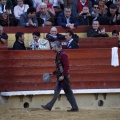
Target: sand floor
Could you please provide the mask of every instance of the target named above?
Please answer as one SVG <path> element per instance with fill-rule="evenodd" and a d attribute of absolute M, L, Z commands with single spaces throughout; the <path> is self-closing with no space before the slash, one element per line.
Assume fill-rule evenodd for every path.
<path fill-rule="evenodd" d="M 93 109 L 82 108 L 78 111 L 80 112 L 68 112 L 65 110 L 57 110 L 47 111 L 47 110 L 30 108 L 26 109 L 10 109 L 4 108 L 6 109 L 1 108 L 0 111 L 0 120 L 120 120 L 120 108 L 110 108 L 112 109 L 105 108 L 99 107 L 101 108 Z"/>

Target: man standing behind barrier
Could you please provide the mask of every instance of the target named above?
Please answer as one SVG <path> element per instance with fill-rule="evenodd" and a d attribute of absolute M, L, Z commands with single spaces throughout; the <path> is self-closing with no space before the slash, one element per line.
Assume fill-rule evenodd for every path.
<path fill-rule="evenodd" d="M 65 52 L 62 51 L 62 48 L 59 42 L 60 41 L 54 41 L 52 44 L 52 48 L 53 50 L 56 54 L 55 65 L 56 63 L 56 69 L 53 73 L 53 75 L 56 75 L 57 79 L 56 87 L 55 88 L 53 97 L 51 101 L 45 105 L 41 105 L 42 108 L 49 110 L 51 110 L 58 97 L 60 93 L 61 89 L 63 89 L 67 98 L 67 99 L 71 105 L 73 107 L 69 110 L 66 111 L 71 112 L 73 112 L 78 111 L 78 107 L 72 91 L 69 82 L 70 84 L 69 75 L 69 64 L 68 57 Z"/>
<path fill-rule="evenodd" d="M 17 41 L 15 41 L 13 46 L 13 50 L 26 50 L 24 43 L 24 33 L 22 32 L 18 32 L 15 34 L 16 40 Z"/>

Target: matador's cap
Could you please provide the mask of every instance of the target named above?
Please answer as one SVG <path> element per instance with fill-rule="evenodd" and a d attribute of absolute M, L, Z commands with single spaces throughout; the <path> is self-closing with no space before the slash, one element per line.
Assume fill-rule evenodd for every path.
<path fill-rule="evenodd" d="M 59 49 L 61 46 L 61 45 L 59 41 L 55 41 L 51 43 L 51 45 L 52 47 L 57 46 Z"/>

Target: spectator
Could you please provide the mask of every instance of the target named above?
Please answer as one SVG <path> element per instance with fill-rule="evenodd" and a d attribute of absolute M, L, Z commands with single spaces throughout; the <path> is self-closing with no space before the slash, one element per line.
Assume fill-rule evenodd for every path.
<path fill-rule="evenodd" d="M 25 5 L 23 0 L 17 0 L 17 4 L 14 8 L 14 12 L 15 18 L 19 20 L 21 15 L 26 12 L 27 12 L 27 11 L 29 7 L 26 3 Z"/>
<path fill-rule="evenodd" d="M 95 20 L 99 17 L 103 15 L 100 13 L 100 11 L 99 4 L 96 2 L 95 2 L 92 9 L 91 15 L 94 19 Z"/>
<path fill-rule="evenodd" d="M 63 12 L 61 12 L 58 16 L 57 24 L 58 26 L 67 27 L 71 29 L 73 29 L 79 25 L 78 20 L 75 18 L 76 17 L 71 14 L 71 8 L 69 7 L 65 7 Z"/>
<path fill-rule="evenodd" d="M 40 10 L 37 14 L 37 18 L 39 26 L 42 26 L 40 25 L 45 26 L 50 26 L 54 25 L 54 15 L 50 12 L 49 11 L 48 9 L 47 11 L 47 7 L 46 3 L 43 3 L 43 1 L 40 5 Z"/>
<path fill-rule="evenodd" d="M 0 26 L 0 40 L 3 44 L 8 40 L 8 36 L 4 31 L 2 26 Z"/>
<path fill-rule="evenodd" d="M 67 41 L 67 43 L 66 48 L 69 49 L 75 49 L 79 48 L 79 46 L 75 40 L 73 39 L 73 35 L 74 35 L 72 31 L 67 31 L 65 37 Z"/>
<path fill-rule="evenodd" d="M 50 34 L 49 32 L 46 36 L 46 38 L 52 42 L 56 41 L 57 40 L 64 40 L 65 39 L 65 35 L 59 34 L 56 27 L 52 27 L 50 30 Z"/>
<path fill-rule="evenodd" d="M 0 13 L 6 12 L 5 7 L 7 4 L 8 6 L 7 1 L 8 0 L 0 0 Z M 10 13 L 12 13 L 12 10 L 10 10 Z"/>
<path fill-rule="evenodd" d="M 28 26 L 37 27 L 38 26 L 38 22 L 36 16 L 36 9 L 32 7 L 31 7 L 29 8 L 28 8 L 27 12 L 21 15 L 20 17 L 18 26 L 27 26 L 30 27 Z"/>
<path fill-rule="evenodd" d="M 119 17 L 117 19 L 118 14 L 117 10 L 117 6 L 115 4 L 111 4 L 109 10 L 105 15 L 106 19 L 107 17 L 107 22 L 109 25 L 113 25 L 117 24 L 117 20 L 120 20 Z"/>
<path fill-rule="evenodd" d="M 113 30 L 112 33 L 112 37 L 118 38 L 119 40 L 119 31 L 117 30 Z M 120 49 L 120 39 L 118 42 L 118 46 Z"/>
<path fill-rule="evenodd" d="M 112 33 L 112 37 L 119 37 L 119 31 L 115 30 L 113 30 Z"/>
<path fill-rule="evenodd" d="M 33 32 L 32 36 L 33 34 L 33 39 L 30 43 L 30 48 L 33 50 L 49 50 L 50 48 L 49 41 L 45 39 L 41 38 L 40 37 L 40 32 L 36 31 L 37 32 Z"/>
<path fill-rule="evenodd" d="M 94 20 L 92 24 L 92 28 L 91 29 L 87 31 L 87 37 L 109 37 L 107 33 L 105 32 L 105 28 L 100 29 L 100 25 L 98 20 Z"/>
<path fill-rule="evenodd" d="M 93 18 L 90 13 L 89 10 L 90 9 L 86 6 L 84 6 L 82 11 L 78 14 L 78 17 L 79 25 L 88 25 L 86 26 L 92 25 L 92 22 Z"/>
<path fill-rule="evenodd" d="M 89 8 L 90 14 L 92 10 L 92 2 L 88 0 L 75 0 L 72 5 L 72 14 L 75 15 L 76 15 L 81 12 L 84 6 L 88 6 Z"/>
<path fill-rule="evenodd" d="M 6 5 L 5 10 L 6 8 L 5 13 L 4 11 L 1 15 L 0 13 L 0 25 L 5 26 L 17 26 L 17 21 L 12 13 L 11 15 L 10 12 L 10 8 L 11 10 L 10 6 Z"/>
<path fill-rule="evenodd" d="M 49 3 L 49 0 L 42 0 L 42 2 L 46 3 L 48 11 L 52 13 L 54 15 L 55 15 L 55 11 L 52 4 Z M 40 10 L 40 4 L 38 4 L 36 8 L 36 11 L 39 12 Z"/>
<path fill-rule="evenodd" d="M 99 0 L 98 5 L 99 3 L 99 10 L 101 15 L 103 15 L 107 13 L 108 9 L 108 7 L 104 4 L 106 4 L 106 0 Z"/>
<path fill-rule="evenodd" d="M 63 0 L 64 2 L 64 6 L 66 7 L 67 6 L 72 8 L 72 4 L 74 0 Z"/>
<path fill-rule="evenodd" d="M 53 6 L 55 9 L 56 14 L 57 13 L 61 12 L 64 7 L 64 0 L 53 0 Z"/>
<path fill-rule="evenodd" d="M 13 46 L 13 50 L 26 50 L 26 48 L 24 44 L 24 33 L 22 32 L 17 32 L 15 35 L 16 41 L 15 41 Z"/>
<path fill-rule="evenodd" d="M 115 0 L 115 4 L 117 5 L 117 10 L 120 14 L 120 0 Z"/>
<path fill-rule="evenodd" d="M 34 7 L 33 4 L 33 0 L 24 0 L 24 4 L 26 4 L 30 7 Z"/>

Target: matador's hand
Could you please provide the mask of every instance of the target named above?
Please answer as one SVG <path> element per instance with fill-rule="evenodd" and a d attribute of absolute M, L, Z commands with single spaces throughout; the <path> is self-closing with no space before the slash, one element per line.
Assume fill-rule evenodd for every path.
<path fill-rule="evenodd" d="M 59 81 L 62 81 L 64 78 L 64 76 L 60 76 L 62 77 L 59 77 Z"/>

